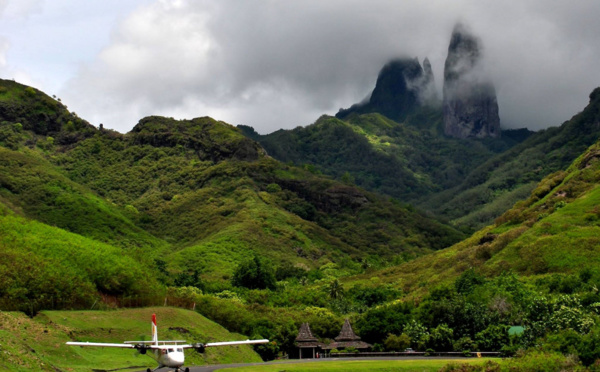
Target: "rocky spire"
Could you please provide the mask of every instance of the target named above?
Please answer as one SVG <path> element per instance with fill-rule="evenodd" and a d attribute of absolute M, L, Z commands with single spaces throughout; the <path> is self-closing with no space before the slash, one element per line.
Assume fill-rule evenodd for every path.
<path fill-rule="evenodd" d="M 381 69 L 374 89 L 368 101 L 354 105 L 347 109 L 341 109 L 335 117 L 344 118 L 353 113 L 362 114 L 366 113 L 377 112 L 397 121 L 402 121 L 419 107 L 437 100 L 431 66 L 428 60 L 424 60 L 424 69 L 416 58 L 403 58 L 390 61 Z"/>
<path fill-rule="evenodd" d="M 443 104 L 445 133 L 450 136 L 460 138 L 475 138 L 496 137 L 500 136 L 500 124 L 497 100 L 494 86 L 490 79 L 484 71 L 482 57 L 481 41 L 469 32 L 463 24 L 457 24 L 454 29 L 451 38 L 445 63 L 444 75 Z"/>
<path fill-rule="evenodd" d="M 427 104 L 433 104 L 438 103 L 438 95 L 436 90 L 435 85 L 434 77 L 432 69 L 431 64 L 428 58 L 423 59 L 423 77 L 421 85 L 420 94 L 420 98 L 422 103 Z"/>

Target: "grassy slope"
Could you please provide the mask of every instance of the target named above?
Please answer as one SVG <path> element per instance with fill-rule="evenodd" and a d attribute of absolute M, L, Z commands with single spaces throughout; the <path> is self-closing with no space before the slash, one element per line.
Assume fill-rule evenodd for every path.
<path fill-rule="evenodd" d="M 54 371 L 58 369 L 66 371 L 88 371 L 92 369 L 118 369 L 131 366 L 148 367 L 157 367 L 152 359 L 124 349 L 67 347 L 64 343 L 71 340 L 121 343 L 127 340 L 150 339 L 150 319 L 152 312 L 157 314 L 160 339 L 185 339 L 191 342 L 205 342 L 246 339 L 245 337 L 227 332 L 224 328 L 194 312 L 171 308 L 145 308 L 104 312 L 100 311 L 46 311 L 31 319 L 19 313 L 0 312 L 0 333 L 2 340 L 3 357 L 0 361 L 0 369 L 15 371 Z M 204 355 L 191 351 L 186 352 L 186 365 L 193 365 L 245 362 L 260 362 L 260 357 L 248 346 L 235 346 L 236 347 L 209 348 Z M 182 328 L 190 332 L 184 333 L 168 328 Z"/>
<path fill-rule="evenodd" d="M 98 295 L 98 291 L 105 294 L 123 294 L 143 296 L 149 291 L 158 290 L 158 284 L 144 263 L 123 254 L 122 249 L 50 226 L 15 215 L 5 207 L 0 207 L 0 275 L 2 279 L 0 286 L 2 308 L 26 311 L 36 311 L 41 308 L 69 307 L 87 306 L 94 302 Z"/>
<path fill-rule="evenodd" d="M 600 259 L 599 240 L 600 232 L 600 161 L 600 142 L 591 147 L 570 166 L 566 172 L 558 172 L 544 179 L 527 200 L 517 203 L 513 208 L 497 219 L 495 224 L 482 229 L 469 238 L 449 248 L 405 264 L 378 273 L 384 282 L 396 283 L 408 291 L 422 292 L 439 284 L 452 281 L 468 268 L 473 267 L 485 275 L 493 276 L 511 270 L 526 276 L 543 276 L 552 272 L 576 273 L 585 268 L 596 270 Z"/>
<path fill-rule="evenodd" d="M 142 229 L 134 225 L 121 209 L 100 198 L 90 190 L 70 180 L 57 168 L 41 156 L 39 152 L 25 148 L 20 151 L 15 151 L 0 147 L 0 200 L 6 203 L 18 214 L 100 241 L 131 250 L 142 249 L 158 249 L 166 244 Z"/>

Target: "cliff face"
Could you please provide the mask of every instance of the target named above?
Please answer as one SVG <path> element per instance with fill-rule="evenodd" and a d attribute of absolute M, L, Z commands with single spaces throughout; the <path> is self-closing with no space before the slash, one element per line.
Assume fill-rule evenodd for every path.
<path fill-rule="evenodd" d="M 458 23 L 452 34 L 445 63 L 444 77 L 443 102 L 445 135 L 460 138 L 474 138 L 499 137 L 501 132 L 498 105 L 494 85 L 483 70 L 480 40 L 474 36 L 462 25 Z"/>
<path fill-rule="evenodd" d="M 432 103 L 437 100 L 434 83 L 433 75 L 429 61 L 425 59 L 422 67 L 417 58 L 395 59 L 386 64 L 379 73 L 376 85 L 368 101 L 356 104 L 347 109 L 341 109 L 335 117 L 344 118 L 353 113 L 362 114 L 376 112 L 380 113 L 393 120 L 402 121 L 418 107 L 424 104 Z"/>

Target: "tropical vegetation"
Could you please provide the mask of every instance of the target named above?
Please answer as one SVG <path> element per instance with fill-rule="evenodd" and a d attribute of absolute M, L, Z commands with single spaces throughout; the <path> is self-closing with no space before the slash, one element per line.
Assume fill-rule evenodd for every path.
<path fill-rule="evenodd" d="M 440 135 L 440 114 L 424 108 L 399 124 L 377 113 L 339 118 L 322 117 L 314 125 L 264 136 L 206 117 L 184 120 L 153 116 L 144 118 L 127 135 L 93 126 L 38 90 L 9 81 L 0 81 L 0 305 L 1 332 L 12 340 L 23 332 L 15 323 L 38 329 L 40 323 L 62 333 L 53 341 L 85 337 L 120 340 L 123 330 L 102 338 L 99 330 L 90 331 L 82 324 L 89 313 L 48 311 L 95 309 L 106 323 L 106 310 L 123 308 L 168 305 L 190 308 L 232 332 L 273 341 L 254 349 L 265 361 L 295 352 L 294 340 L 300 324 L 308 321 L 314 334 L 325 342 L 336 337 L 347 317 L 358 334 L 378 351 L 397 351 L 409 347 L 425 351 L 455 351 L 470 355 L 472 351 L 499 351 L 505 356 L 519 356 L 512 362 L 481 366 L 450 365 L 444 370 L 502 370 L 544 362 L 549 368 L 596 368 L 600 355 L 600 280 L 598 242 L 600 223 L 600 144 L 595 129 L 600 118 L 600 88 L 594 91 L 585 110 L 558 128 L 532 134 L 526 131 L 507 132 L 502 140 L 450 140 Z M 29 340 L 18 344 L 23 357 L 11 358 L 9 369 L 23 361 L 23 368 L 45 369 L 41 364 L 60 365 L 45 347 L 38 356 L 28 350 Z M 431 214 L 418 209 L 435 204 L 443 209 Z M 99 359 L 82 355 L 81 367 Z M 205 331 L 193 333 L 194 337 L 207 337 Z M 257 359 L 251 352 L 242 358 Z"/>

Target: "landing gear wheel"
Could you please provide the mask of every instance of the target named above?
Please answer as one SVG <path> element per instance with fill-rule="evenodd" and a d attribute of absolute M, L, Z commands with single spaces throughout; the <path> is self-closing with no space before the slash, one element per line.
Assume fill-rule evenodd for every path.
<path fill-rule="evenodd" d="M 184 371 L 185 372 L 190 372 L 189 368 L 186 367 Z"/>
<path fill-rule="evenodd" d="M 147 368 L 146 372 L 151 372 L 153 371 L 149 368 Z"/>

